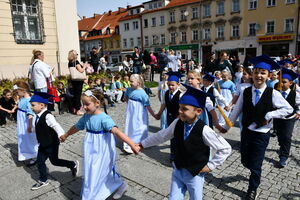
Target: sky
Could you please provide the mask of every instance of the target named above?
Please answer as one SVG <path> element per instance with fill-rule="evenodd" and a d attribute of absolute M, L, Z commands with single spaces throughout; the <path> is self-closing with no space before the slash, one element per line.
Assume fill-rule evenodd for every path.
<path fill-rule="evenodd" d="M 78 14 L 80 17 L 84 16 L 88 17 L 92 17 L 94 13 L 96 13 L 100 14 L 104 12 L 106 12 L 110 10 L 115 11 L 119 8 L 117 7 L 121 7 L 125 8 L 128 5 L 135 6 L 143 3 L 144 2 L 149 1 L 147 0 L 77 0 L 77 10 Z"/>

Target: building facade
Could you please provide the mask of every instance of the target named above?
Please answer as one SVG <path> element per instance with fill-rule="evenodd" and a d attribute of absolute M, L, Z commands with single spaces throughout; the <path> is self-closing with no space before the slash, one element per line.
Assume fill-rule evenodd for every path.
<path fill-rule="evenodd" d="M 76 23 L 77 21 L 77 13 L 76 2 L 72 0 L 61 1 L 57 0 L 33 0 L 29 1 L 21 0 L 4 0 L 0 2 L 0 55 L 1 61 L 0 68 L 1 78 L 6 78 L 27 77 L 28 69 L 31 59 L 33 50 L 36 49 L 43 51 L 45 55 L 45 62 L 54 68 L 55 74 L 64 74 L 68 73 L 68 62 L 67 57 L 69 49 L 74 49 L 79 50 L 79 40 Z M 65 7 L 68 7 L 68 12 L 63 11 Z"/>
<path fill-rule="evenodd" d="M 244 6 L 244 17 L 243 36 L 245 43 L 245 54 L 253 56 L 262 54 L 266 54 L 270 56 L 278 56 L 287 55 L 288 53 L 295 54 L 300 54 L 297 51 L 297 46 L 299 43 L 299 0 L 264 0 L 260 1 L 256 0 L 247 0 Z"/>

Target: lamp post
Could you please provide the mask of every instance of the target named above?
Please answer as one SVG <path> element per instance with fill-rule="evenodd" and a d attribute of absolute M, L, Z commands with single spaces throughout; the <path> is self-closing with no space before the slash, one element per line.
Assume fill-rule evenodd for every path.
<path fill-rule="evenodd" d="M 201 1 L 199 1 L 199 26 L 198 24 L 199 32 L 199 37 L 198 52 L 198 62 L 203 64 L 202 61 L 202 37 L 203 37 L 202 34 L 202 29 L 201 31 L 202 23 L 202 19 L 201 10 L 202 12 L 201 6 L 201 4 L 202 6 Z"/>

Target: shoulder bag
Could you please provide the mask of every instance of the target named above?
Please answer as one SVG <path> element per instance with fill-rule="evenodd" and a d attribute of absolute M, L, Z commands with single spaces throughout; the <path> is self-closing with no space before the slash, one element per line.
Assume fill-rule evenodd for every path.
<path fill-rule="evenodd" d="M 71 80 L 76 81 L 82 81 L 86 79 L 86 73 L 85 69 L 83 73 L 82 71 L 82 73 L 77 70 L 76 66 L 76 62 L 75 60 L 74 67 L 69 67 L 70 74 L 71 76 Z"/>

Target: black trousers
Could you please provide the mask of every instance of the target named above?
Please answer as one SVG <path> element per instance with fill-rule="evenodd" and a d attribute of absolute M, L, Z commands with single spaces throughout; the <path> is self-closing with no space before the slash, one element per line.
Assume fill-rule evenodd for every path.
<path fill-rule="evenodd" d="M 6 124 L 6 118 L 11 115 L 5 111 L 1 110 L 0 111 L 0 125 L 2 125 Z M 16 122 L 17 118 L 17 112 L 15 111 L 12 115 L 13 118 Z"/>
<path fill-rule="evenodd" d="M 74 95 L 73 98 L 73 108 L 76 108 L 74 109 L 79 110 L 81 106 L 81 102 L 80 100 L 82 92 L 83 82 L 84 81 L 74 81 L 70 82 L 72 83 Z"/>
<path fill-rule="evenodd" d="M 266 133 L 261 133 L 249 130 L 248 128 L 243 128 L 241 138 L 241 161 L 244 166 L 250 170 L 249 187 L 250 190 L 257 190 L 260 184 L 262 168 L 262 164 L 265 156 L 265 152 L 267 147 L 269 143 L 270 136 L 270 132 Z"/>
<path fill-rule="evenodd" d="M 43 182 L 47 181 L 47 170 L 45 162 L 49 157 L 50 162 L 54 165 L 57 166 L 66 167 L 71 169 L 75 167 L 75 162 L 61 159 L 58 158 L 59 146 L 59 144 L 54 144 L 52 145 L 47 147 L 43 147 L 39 146 L 38 151 L 37 159 L 37 163 L 38 169 L 40 176 L 39 180 Z"/>
<path fill-rule="evenodd" d="M 279 157 L 282 158 L 288 158 L 290 153 L 291 144 L 291 140 L 294 127 L 296 120 L 297 119 L 274 119 L 273 123 L 274 125 L 274 130 L 276 130 L 278 141 L 280 147 L 279 152 Z"/>

